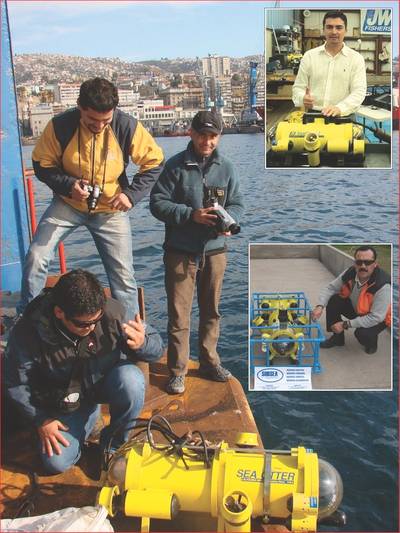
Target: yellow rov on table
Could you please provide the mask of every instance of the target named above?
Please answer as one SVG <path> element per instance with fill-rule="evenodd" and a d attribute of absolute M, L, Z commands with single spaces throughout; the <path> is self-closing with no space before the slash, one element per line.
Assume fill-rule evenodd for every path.
<path fill-rule="evenodd" d="M 363 166 L 365 154 L 365 144 L 363 126 L 354 122 L 353 116 L 339 117 L 325 117 L 320 113 L 312 112 L 294 111 L 287 116 L 285 120 L 280 121 L 268 131 L 267 138 L 268 151 L 267 156 L 267 166 L 304 166 L 317 167 L 324 163 L 332 166 Z"/>
<path fill-rule="evenodd" d="M 319 343 L 325 339 L 319 323 L 311 321 L 311 306 L 303 292 L 289 293 L 268 293 L 254 292 L 252 296 L 250 316 L 250 365 L 252 374 L 257 362 L 264 366 L 276 365 L 279 358 L 285 357 L 292 364 L 300 366 L 310 366 L 315 374 L 322 371 L 319 359 Z"/>

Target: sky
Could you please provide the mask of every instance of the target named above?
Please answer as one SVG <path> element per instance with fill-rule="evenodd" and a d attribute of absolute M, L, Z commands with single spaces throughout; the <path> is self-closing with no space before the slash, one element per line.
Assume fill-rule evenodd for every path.
<path fill-rule="evenodd" d="M 133 61 L 182 57 L 205 57 L 208 53 L 236 57 L 264 53 L 264 8 L 273 8 L 278 4 L 280 8 L 334 8 L 394 7 L 394 55 L 398 55 L 399 14 L 397 1 L 323 1 L 319 0 L 267 2 L 263 1 L 210 1 L 200 0 L 189 2 L 184 0 L 168 1 L 83 1 L 76 0 L 64 1 L 7 0 L 9 15 L 13 53 L 53 53 L 94 57 L 118 57 L 124 60 Z"/>

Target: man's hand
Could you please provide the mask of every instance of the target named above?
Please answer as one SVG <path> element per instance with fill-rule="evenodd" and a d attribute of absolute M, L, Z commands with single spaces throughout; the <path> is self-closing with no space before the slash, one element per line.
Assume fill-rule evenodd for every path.
<path fill-rule="evenodd" d="M 127 343 L 130 349 L 136 350 L 142 347 L 144 343 L 145 335 L 145 328 L 143 324 L 139 314 L 136 314 L 134 320 L 130 320 L 126 323 L 122 324 L 123 330 L 127 338 Z"/>
<path fill-rule="evenodd" d="M 307 86 L 305 94 L 303 98 L 303 104 L 305 108 L 306 111 L 313 108 L 314 104 L 314 98 L 311 94 L 310 90 Z"/>
<path fill-rule="evenodd" d="M 312 321 L 318 321 L 322 315 L 323 311 L 323 308 L 320 304 L 313 309 L 311 313 L 311 317 Z"/>
<path fill-rule="evenodd" d="M 59 430 L 67 431 L 68 427 L 64 425 L 61 421 L 54 419 L 46 419 L 38 429 L 39 437 L 41 441 L 42 447 L 42 452 L 47 454 L 50 457 L 52 457 L 54 452 L 58 455 L 61 455 L 62 450 L 59 444 L 60 443 L 67 448 L 70 444 Z"/>
<path fill-rule="evenodd" d="M 71 198 L 78 201 L 82 201 L 87 199 L 89 195 L 88 191 L 84 189 L 84 185 L 89 185 L 89 181 L 82 179 L 76 179 L 72 187 L 71 192 Z"/>
<path fill-rule="evenodd" d="M 324 108 L 323 108 L 321 112 L 323 115 L 328 117 L 330 116 L 334 117 L 342 115 L 340 109 L 336 106 L 328 106 Z"/>
<path fill-rule="evenodd" d="M 217 215 L 213 214 L 214 209 L 212 206 L 207 208 L 200 208 L 193 211 L 192 216 L 192 220 L 197 223 L 209 226 L 215 226 L 218 218 Z"/>
<path fill-rule="evenodd" d="M 342 333 L 344 331 L 343 324 L 343 320 L 332 325 L 331 328 L 332 332 L 336 334 Z"/>
<path fill-rule="evenodd" d="M 121 211 L 125 212 L 132 208 L 133 206 L 129 198 L 128 197 L 125 193 L 122 192 L 115 195 L 109 200 L 108 204 L 109 204 L 111 208 Z"/>

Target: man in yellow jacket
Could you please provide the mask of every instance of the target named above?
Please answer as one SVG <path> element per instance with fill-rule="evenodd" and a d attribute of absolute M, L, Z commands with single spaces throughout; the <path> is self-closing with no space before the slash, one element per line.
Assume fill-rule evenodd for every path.
<path fill-rule="evenodd" d="M 101 77 L 85 81 L 81 86 L 77 107 L 53 118 L 47 125 L 32 154 L 33 164 L 36 176 L 53 190 L 54 197 L 41 219 L 25 260 L 21 289 L 21 299 L 17 307 L 18 313 L 22 313 L 27 304 L 40 293 L 45 284 L 49 265 L 59 243 L 80 226 L 86 226 L 93 238 L 105 268 L 113 297 L 124 305 L 128 319 L 133 319 L 138 311 L 137 287 L 134 275 L 130 221 L 128 212 L 148 193 L 157 179 L 162 169 L 163 154 L 161 149 L 139 121 L 117 109 L 118 91 L 113 84 Z M 140 168 L 130 184 L 125 172 L 130 158 Z"/>

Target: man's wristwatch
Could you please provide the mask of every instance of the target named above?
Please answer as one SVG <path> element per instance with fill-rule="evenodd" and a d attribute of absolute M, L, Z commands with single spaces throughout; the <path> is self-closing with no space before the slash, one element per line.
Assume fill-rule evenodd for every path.
<path fill-rule="evenodd" d="M 345 330 L 349 329 L 350 325 L 350 322 L 348 321 L 343 321 L 343 329 Z"/>

